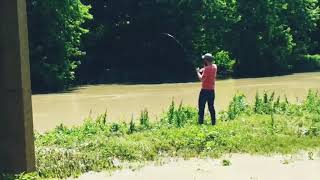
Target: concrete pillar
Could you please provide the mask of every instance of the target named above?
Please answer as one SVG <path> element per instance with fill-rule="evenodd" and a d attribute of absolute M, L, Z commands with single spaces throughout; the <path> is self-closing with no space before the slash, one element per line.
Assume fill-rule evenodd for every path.
<path fill-rule="evenodd" d="M 29 59 L 28 44 L 27 23 L 26 4 L 26 0 L 0 0 L 0 172 L 5 172 L 16 173 L 26 171 L 31 171 L 35 170 L 34 140 L 33 131 L 32 109 L 30 81 Z"/>

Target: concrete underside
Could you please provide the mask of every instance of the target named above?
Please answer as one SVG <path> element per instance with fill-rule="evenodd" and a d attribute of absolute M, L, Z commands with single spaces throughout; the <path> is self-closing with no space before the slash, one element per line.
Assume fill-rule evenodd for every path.
<path fill-rule="evenodd" d="M 26 4 L 25 0 L 1 0 L 0 3 L 0 172 L 18 172 L 35 170 L 34 143 L 32 114 L 31 95 L 28 44 L 27 23 Z"/>

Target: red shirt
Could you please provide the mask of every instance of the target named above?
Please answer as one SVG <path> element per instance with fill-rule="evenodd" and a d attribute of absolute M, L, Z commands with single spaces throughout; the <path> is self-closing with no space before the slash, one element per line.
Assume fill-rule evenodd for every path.
<path fill-rule="evenodd" d="M 213 66 L 208 66 L 204 67 L 203 73 L 202 76 L 202 89 L 209 90 L 214 90 L 215 88 L 215 84 L 217 72 L 217 66 L 214 64 L 211 65 Z"/>

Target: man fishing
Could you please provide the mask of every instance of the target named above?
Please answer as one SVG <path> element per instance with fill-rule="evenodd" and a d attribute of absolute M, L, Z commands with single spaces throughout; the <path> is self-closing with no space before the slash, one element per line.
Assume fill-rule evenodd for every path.
<path fill-rule="evenodd" d="M 204 122 L 204 118 L 205 104 L 208 103 L 208 107 L 211 117 L 212 125 L 216 125 L 216 114 L 214 106 L 215 94 L 215 84 L 217 72 L 217 65 L 212 63 L 214 59 L 214 57 L 209 53 L 203 55 L 202 58 L 204 64 L 204 68 L 200 69 L 198 68 L 196 69 L 199 80 L 202 82 L 202 87 L 199 96 L 198 104 L 199 112 L 199 124 L 203 124 Z"/>

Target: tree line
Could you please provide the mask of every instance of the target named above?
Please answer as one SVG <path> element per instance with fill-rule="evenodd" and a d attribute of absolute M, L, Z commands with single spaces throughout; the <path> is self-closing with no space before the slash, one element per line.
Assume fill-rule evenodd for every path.
<path fill-rule="evenodd" d="M 27 0 L 27 6 L 29 25 L 30 56 L 32 85 L 33 91 L 52 91 L 63 90 L 75 84 L 100 83 L 139 83 L 181 82 L 194 80 L 194 67 L 201 65 L 200 55 L 206 52 L 213 53 L 221 75 L 232 75 L 236 77 L 268 76 L 320 69 L 320 0 L 314 0 L 148 0 L 61 0 L 57 1 L 45 0 Z"/>

